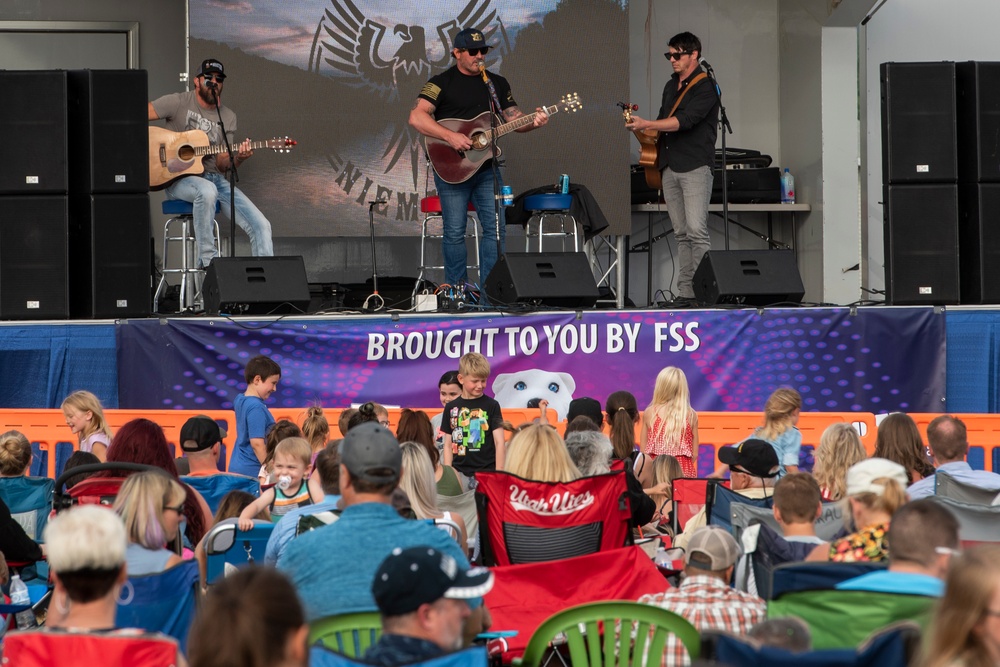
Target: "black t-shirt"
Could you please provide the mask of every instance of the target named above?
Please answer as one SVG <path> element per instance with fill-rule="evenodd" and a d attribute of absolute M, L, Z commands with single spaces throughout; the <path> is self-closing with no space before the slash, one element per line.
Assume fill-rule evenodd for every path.
<path fill-rule="evenodd" d="M 435 106 L 434 116 L 436 120 L 451 118 L 470 120 L 490 110 L 490 90 L 479 74 L 471 75 L 463 74 L 455 65 L 444 72 L 431 78 L 421 90 L 419 97 L 428 101 Z M 502 111 L 516 105 L 506 78 L 487 70 L 487 74 L 493 83 Z"/>
<path fill-rule="evenodd" d="M 503 419 L 499 403 L 491 397 L 484 395 L 474 399 L 457 398 L 445 405 L 442 430 L 450 434 L 453 457 L 452 467 L 467 475 L 471 475 L 476 472 L 496 470 L 496 451 L 493 435 L 496 430 L 502 428 L 501 423 Z"/>

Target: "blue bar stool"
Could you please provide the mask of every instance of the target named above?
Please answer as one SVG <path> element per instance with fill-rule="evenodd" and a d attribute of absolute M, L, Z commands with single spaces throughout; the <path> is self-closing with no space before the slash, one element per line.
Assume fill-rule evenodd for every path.
<path fill-rule="evenodd" d="M 420 258 L 418 269 L 418 276 L 413 295 L 414 302 L 418 291 L 424 279 L 426 270 L 445 270 L 443 265 L 428 265 L 426 255 L 427 240 L 439 240 L 443 238 L 443 229 L 440 234 L 432 232 L 429 228 L 429 224 L 435 221 L 440 223 L 442 219 L 442 210 L 439 196 L 429 196 L 421 199 L 421 211 L 424 215 L 421 227 Z M 472 259 L 468 261 L 466 268 L 479 272 L 479 230 L 476 218 L 472 215 L 476 210 L 470 201 L 468 206 L 466 239 L 473 239 L 475 251 Z M 471 231 L 467 228 L 471 224 Z"/>
<path fill-rule="evenodd" d="M 201 291 L 205 270 L 197 268 L 197 253 L 196 240 L 193 227 L 193 204 L 186 201 L 168 199 L 162 202 L 162 212 L 169 217 L 164 226 L 162 265 L 161 278 L 154 296 L 153 305 L 153 313 L 158 312 L 158 302 L 168 288 L 167 276 L 174 274 L 180 274 L 180 295 L 178 312 L 189 310 L 203 310 L 203 304 Z M 180 264 L 172 269 L 170 247 L 179 245 Z M 221 248 L 220 236 L 218 223 L 213 220 L 214 232 L 214 241 L 217 251 Z M 219 213 L 220 205 L 217 201 L 215 214 Z"/>
<path fill-rule="evenodd" d="M 560 237 L 563 249 L 566 237 L 573 236 L 574 252 L 579 252 L 579 241 L 577 220 L 569 213 L 573 200 L 572 194 L 536 194 L 525 197 L 524 202 L 524 208 L 530 216 L 525 226 L 525 251 L 530 251 L 530 242 L 532 237 L 538 237 L 538 244 L 537 251 L 542 253 L 544 237 Z M 545 231 L 544 226 L 546 219 L 554 219 L 558 221 L 558 231 Z M 567 218 L 572 228 L 567 231 Z M 535 232 L 531 233 L 533 221 L 535 225 Z"/>

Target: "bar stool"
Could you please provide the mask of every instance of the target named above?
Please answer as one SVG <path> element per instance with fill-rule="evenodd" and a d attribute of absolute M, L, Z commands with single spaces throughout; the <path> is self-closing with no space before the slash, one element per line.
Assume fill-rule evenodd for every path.
<path fill-rule="evenodd" d="M 546 193 L 528 196 L 524 198 L 524 209 L 530 216 L 525 226 L 525 251 L 530 251 L 530 241 L 533 236 L 538 238 L 538 252 L 542 252 L 544 237 L 560 236 L 563 250 L 566 237 L 573 236 L 574 252 L 579 252 L 579 241 L 577 220 L 569 213 L 573 200 L 572 194 L 554 194 Z M 546 218 L 556 218 L 559 222 L 558 231 L 544 231 L 544 225 Z M 566 228 L 567 218 L 572 226 L 570 232 Z M 534 220 L 536 232 L 532 235 L 532 224 Z"/>
<path fill-rule="evenodd" d="M 186 201 L 168 199 L 162 202 L 162 213 L 171 217 L 165 222 L 163 242 L 163 267 L 160 280 L 153 301 L 153 313 L 158 312 L 158 302 L 168 288 L 167 274 L 180 274 L 180 285 L 179 312 L 192 309 L 198 310 L 203 308 L 203 302 L 199 303 L 202 298 L 200 292 L 205 273 L 204 269 L 197 268 L 197 248 L 193 225 L 193 204 Z M 176 268 L 169 268 L 170 246 L 180 244 L 180 265 Z M 221 246 L 218 222 L 213 220 L 215 246 L 218 253 Z M 217 201 L 215 215 L 219 213 L 220 205 Z"/>
<path fill-rule="evenodd" d="M 429 196 L 421 199 L 421 212 L 425 214 L 422 221 L 421 230 L 420 261 L 418 267 L 418 275 L 413 294 L 414 301 L 424 279 L 426 270 L 445 270 L 444 265 L 426 265 L 426 245 L 428 240 L 439 240 L 443 238 L 443 229 L 441 234 L 429 233 L 428 228 L 431 221 L 438 220 L 443 222 L 442 210 L 439 196 Z M 475 252 L 474 259 L 467 264 L 466 269 L 475 269 L 478 275 L 479 265 L 479 230 L 476 218 L 471 214 L 476 211 L 471 201 L 467 207 L 467 230 L 464 239 L 474 239 Z M 468 228 L 471 224 L 471 233 Z"/>

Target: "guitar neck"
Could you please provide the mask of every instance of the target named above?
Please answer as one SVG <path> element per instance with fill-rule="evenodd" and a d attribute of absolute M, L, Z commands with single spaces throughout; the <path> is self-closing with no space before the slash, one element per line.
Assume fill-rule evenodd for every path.
<path fill-rule="evenodd" d="M 212 145 L 197 147 L 194 149 L 195 155 L 199 156 L 218 155 L 216 154 L 228 153 L 225 144 L 212 144 Z M 268 148 L 268 141 L 250 141 L 250 148 L 254 150 L 261 148 Z"/>
<path fill-rule="evenodd" d="M 501 137 L 510 132 L 515 131 L 533 123 L 538 111 L 522 116 L 512 121 L 501 125 L 496 128 L 495 135 L 497 138 Z M 557 105 L 553 105 L 548 107 L 542 107 L 546 114 L 550 116 L 555 114 L 559 110 Z"/>

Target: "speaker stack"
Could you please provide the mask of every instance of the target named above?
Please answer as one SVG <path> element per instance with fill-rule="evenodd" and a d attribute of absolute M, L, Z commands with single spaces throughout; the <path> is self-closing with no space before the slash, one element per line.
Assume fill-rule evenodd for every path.
<path fill-rule="evenodd" d="M 959 254 L 958 158 L 955 63 L 947 62 L 930 63 L 884 63 L 880 66 L 884 216 L 883 221 L 886 281 L 886 302 L 894 304 L 958 304 L 960 299 Z"/>

